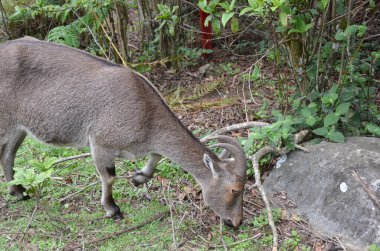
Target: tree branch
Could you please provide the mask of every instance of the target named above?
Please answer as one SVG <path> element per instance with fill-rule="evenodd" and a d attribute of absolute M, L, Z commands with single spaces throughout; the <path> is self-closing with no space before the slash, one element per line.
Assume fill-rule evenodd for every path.
<path fill-rule="evenodd" d="M 60 159 L 53 163 L 53 165 L 54 165 L 64 162 L 77 159 L 90 157 L 93 155 L 90 153 L 86 153 L 84 154 L 78 155 L 65 158 Z"/>
<path fill-rule="evenodd" d="M 206 141 L 209 137 L 217 135 L 224 134 L 229 132 L 243 129 L 247 129 L 255 127 L 262 127 L 269 126 L 270 124 L 265 122 L 255 121 L 248 121 L 250 122 L 246 122 L 238 124 L 231 125 L 223 128 L 218 129 L 205 137 L 202 140 L 201 138 L 201 142 L 202 142 Z"/>

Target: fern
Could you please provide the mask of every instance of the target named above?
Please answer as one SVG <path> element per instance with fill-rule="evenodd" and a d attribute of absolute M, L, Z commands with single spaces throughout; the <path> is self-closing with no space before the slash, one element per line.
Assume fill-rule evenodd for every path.
<path fill-rule="evenodd" d="M 78 48 L 79 48 L 80 44 L 80 34 L 76 28 L 73 24 L 68 25 L 56 27 L 49 31 L 48 35 L 48 39 L 49 41 L 58 43 L 66 45 L 71 47 Z"/>

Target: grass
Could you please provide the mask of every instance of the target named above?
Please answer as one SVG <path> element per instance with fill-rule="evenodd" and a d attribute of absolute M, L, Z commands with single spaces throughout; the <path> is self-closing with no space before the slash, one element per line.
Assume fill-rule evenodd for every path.
<path fill-rule="evenodd" d="M 98 179 L 92 160 L 88 158 L 63 163 L 55 166 L 52 177 L 40 184 L 32 200 L 20 201 L 9 195 L 5 186 L 0 186 L 0 250 L 63 250 L 76 245 L 81 245 L 87 241 L 102 237 L 144 222 L 149 218 L 167 210 L 172 205 L 172 215 L 163 219 L 148 224 L 139 229 L 102 242 L 81 246 L 85 250 L 165 250 L 174 249 L 174 235 L 176 244 L 183 250 L 205 250 L 211 247 L 217 250 L 224 250 L 221 245 L 218 221 L 213 213 L 208 209 L 203 207 L 200 189 L 192 177 L 177 166 L 166 162 L 160 164 L 156 175 L 144 188 L 135 188 L 130 182 L 130 175 L 136 166 L 140 168 L 145 164 L 143 160 L 134 163 L 129 161 L 117 161 L 116 167 L 118 178 L 114 186 L 114 198 L 124 214 L 125 218 L 119 222 L 104 218 L 104 212 L 100 204 L 101 187 L 99 183 L 93 185 Z M 236 231 L 223 227 L 223 238 L 230 250 L 270 250 L 271 244 L 271 238 L 270 231 L 267 225 L 254 226 L 255 219 L 265 217 L 257 209 L 249 208 L 258 214 L 246 219 L 247 223 Z M 55 148 L 41 144 L 27 137 L 17 156 L 15 166 L 33 168 L 38 172 L 36 167 L 48 159 L 66 157 L 88 152 L 88 149 L 75 150 L 64 148 Z M 84 190 L 61 202 L 59 200 L 80 190 Z M 31 218 L 37 202 L 38 207 L 33 218 Z M 292 246 L 302 242 L 298 239 Z M 0 180 L 4 181 L 4 177 L 0 176 Z M 258 238 L 252 239 L 256 234 Z M 30 220 L 30 226 L 26 229 Z"/>

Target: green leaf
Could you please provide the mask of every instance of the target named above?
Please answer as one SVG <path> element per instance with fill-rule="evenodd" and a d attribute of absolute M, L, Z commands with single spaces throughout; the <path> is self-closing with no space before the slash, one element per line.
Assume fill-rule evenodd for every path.
<path fill-rule="evenodd" d="M 350 107 L 350 103 L 348 102 L 344 103 L 342 103 L 338 105 L 336 109 L 336 113 L 338 113 L 340 115 L 344 115 L 348 113 Z"/>
<path fill-rule="evenodd" d="M 254 9 L 252 7 L 248 6 L 248 7 L 243 8 L 240 13 L 239 15 L 241 16 L 247 13 L 248 12 L 252 12 Z"/>
<path fill-rule="evenodd" d="M 249 153 L 248 152 L 253 144 L 254 138 L 255 138 L 254 135 L 255 137 L 254 133 L 250 133 L 244 145 L 244 149 L 243 147 L 245 153 Z"/>
<path fill-rule="evenodd" d="M 334 92 L 330 92 L 322 96 L 322 103 L 325 104 L 334 104 L 338 97 L 338 94 Z"/>
<path fill-rule="evenodd" d="M 171 22 L 169 25 L 169 30 L 168 31 L 170 36 L 174 36 L 175 34 L 175 27 L 173 23 Z"/>
<path fill-rule="evenodd" d="M 328 133 L 328 132 L 327 128 L 323 127 L 319 128 L 318 128 L 314 130 L 313 129 L 313 133 L 319 136 L 323 136 L 323 137 L 327 135 Z"/>
<path fill-rule="evenodd" d="M 230 5 L 226 2 L 222 2 L 218 4 L 225 10 L 228 11 L 232 10 L 230 8 Z"/>
<path fill-rule="evenodd" d="M 302 34 L 303 33 L 307 31 L 311 28 L 313 27 L 313 23 L 308 23 L 310 24 L 306 24 L 302 30 Z"/>
<path fill-rule="evenodd" d="M 260 73 L 260 68 L 256 65 L 255 65 L 254 69 L 251 74 L 250 79 L 250 80 L 254 81 L 260 78 L 261 74 Z"/>
<path fill-rule="evenodd" d="M 380 251 L 380 246 L 378 246 L 374 243 L 369 246 L 369 251 Z"/>
<path fill-rule="evenodd" d="M 309 116 L 308 118 L 307 116 L 306 123 L 307 125 L 312 126 L 314 125 L 316 121 L 315 117 L 311 116 Z"/>
<path fill-rule="evenodd" d="M 310 110 L 308 108 L 304 107 L 303 109 L 302 107 L 301 113 L 305 118 L 311 116 L 312 114 Z"/>
<path fill-rule="evenodd" d="M 323 10 L 325 10 L 329 2 L 329 0 L 322 0 L 321 3 L 322 1 Z"/>
<path fill-rule="evenodd" d="M 339 115 L 335 113 L 329 113 L 324 119 L 324 127 L 329 127 L 327 126 L 333 125 L 337 123 L 339 119 Z"/>
<path fill-rule="evenodd" d="M 212 20 L 213 16 L 214 15 L 208 15 L 205 20 L 204 22 L 204 26 L 207 27 L 208 27 L 210 21 Z"/>
<path fill-rule="evenodd" d="M 333 141 L 333 142 L 340 143 L 344 143 L 345 139 L 344 135 L 340 132 L 336 131 L 331 134 L 327 135 L 327 138 Z"/>
<path fill-rule="evenodd" d="M 219 19 L 213 19 L 211 23 L 212 25 L 212 30 L 218 35 L 222 34 L 221 33 L 221 24 Z"/>
<path fill-rule="evenodd" d="M 234 12 L 225 12 L 227 13 L 223 13 L 222 18 L 221 22 L 222 21 L 223 28 L 224 27 L 225 27 L 227 22 L 234 16 Z"/>
<path fill-rule="evenodd" d="M 292 101 L 292 109 L 294 110 L 298 109 L 298 108 L 301 104 L 301 98 L 298 98 Z"/>
<path fill-rule="evenodd" d="M 366 125 L 365 129 L 369 132 L 375 135 L 380 137 L 380 127 L 374 124 L 370 123 Z"/>
<path fill-rule="evenodd" d="M 229 8 L 230 8 L 230 10 L 231 12 L 234 8 L 235 10 L 236 0 L 232 0 Z"/>
<path fill-rule="evenodd" d="M 338 31 L 335 36 L 335 39 L 339 41 L 342 41 L 347 39 L 346 34 L 344 32 L 340 31 Z"/>
<path fill-rule="evenodd" d="M 279 14 L 279 19 L 282 26 L 287 27 L 288 23 L 288 15 L 286 13 L 282 12 Z"/>
<path fill-rule="evenodd" d="M 233 33 L 237 33 L 239 30 L 239 22 L 237 18 L 236 17 L 232 17 L 231 22 L 231 30 Z"/>

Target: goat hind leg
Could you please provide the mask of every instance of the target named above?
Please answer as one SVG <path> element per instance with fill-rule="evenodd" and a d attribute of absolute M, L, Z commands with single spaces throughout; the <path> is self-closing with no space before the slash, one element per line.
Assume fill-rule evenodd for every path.
<path fill-rule="evenodd" d="M 16 131 L 10 135 L 8 140 L 4 144 L 0 145 L 0 163 L 3 168 L 5 179 L 9 182 L 14 179 L 14 171 L 13 169 L 16 153 L 26 136 L 26 133 L 22 131 Z M 30 197 L 28 195 L 24 195 L 25 189 L 22 185 L 11 185 L 9 188 L 10 194 L 16 197 L 21 200 L 29 199 Z"/>
<path fill-rule="evenodd" d="M 147 163 L 141 170 L 134 173 L 132 179 L 133 184 L 136 186 L 142 185 L 142 184 L 146 183 L 149 179 L 153 177 L 153 174 L 157 165 L 157 163 L 161 160 L 162 156 L 158 154 L 152 153 L 149 158 L 148 162 Z"/>

